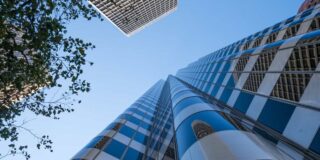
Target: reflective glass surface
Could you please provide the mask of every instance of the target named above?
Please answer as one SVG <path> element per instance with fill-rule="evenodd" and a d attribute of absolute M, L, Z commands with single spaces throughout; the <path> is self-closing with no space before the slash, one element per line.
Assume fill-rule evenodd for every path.
<path fill-rule="evenodd" d="M 269 99 L 263 109 L 258 119 L 258 121 L 279 132 L 280 133 L 282 133 L 284 130 L 295 108 L 295 106 L 288 104 Z"/>
<path fill-rule="evenodd" d="M 117 158 L 121 158 L 122 155 L 126 147 L 125 145 L 116 140 L 112 139 L 111 143 L 104 149 L 104 151 L 112 155 Z"/>

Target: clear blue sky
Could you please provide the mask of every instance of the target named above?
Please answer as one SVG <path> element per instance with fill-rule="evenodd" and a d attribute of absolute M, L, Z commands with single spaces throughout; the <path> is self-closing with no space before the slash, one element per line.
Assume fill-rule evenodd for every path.
<path fill-rule="evenodd" d="M 61 120 L 57 121 L 38 117 L 27 125 L 33 131 L 40 135 L 48 133 L 54 141 L 54 152 L 40 151 L 31 146 L 30 150 L 32 155 L 31 159 L 40 160 L 60 160 L 69 159 L 101 131 L 159 79 L 165 79 L 168 74 L 175 74 L 177 70 L 181 68 L 203 56 L 274 24 L 295 14 L 303 0 L 188 0 L 179 0 L 178 10 L 172 14 L 155 23 L 144 30 L 129 38 L 125 36 L 107 21 L 100 22 L 96 20 L 90 21 L 81 20 L 70 23 L 69 29 L 71 34 L 92 42 L 98 47 L 89 53 L 89 58 L 96 65 L 86 68 L 84 76 L 92 85 L 92 91 L 80 97 L 83 103 L 75 106 L 77 112 L 63 115 Z M 23 135 L 21 141 L 34 144 L 35 140 L 30 135 Z M 23 119 L 31 119 L 35 115 L 25 114 Z M 7 159 L 23 159 L 19 155 Z"/>

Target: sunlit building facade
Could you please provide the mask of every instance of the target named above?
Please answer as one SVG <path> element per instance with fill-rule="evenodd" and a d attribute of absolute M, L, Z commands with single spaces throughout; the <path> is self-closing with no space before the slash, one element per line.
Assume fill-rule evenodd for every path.
<path fill-rule="evenodd" d="M 129 36 L 143 29 L 147 26 L 151 24 L 161 18 L 171 13 L 176 10 L 177 6 L 178 0 L 89 0 L 90 3 L 106 18 L 112 23 L 120 29 L 125 35 Z"/>
<path fill-rule="evenodd" d="M 167 80 L 158 82 L 102 132 L 72 159 L 93 159 L 168 160 L 177 159 L 186 160 L 237 159 L 241 160 L 252 159 L 299 159 L 320 159 L 320 57 L 320 5 L 307 7 L 298 14 L 197 60 L 181 70 L 174 76 L 169 76 Z"/>

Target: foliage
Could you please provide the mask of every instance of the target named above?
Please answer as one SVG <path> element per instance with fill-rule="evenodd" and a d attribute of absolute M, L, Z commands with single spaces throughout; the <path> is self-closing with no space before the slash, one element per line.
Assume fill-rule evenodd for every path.
<path fill-rule="evenodd" d="M 0 159 L 9 155 L 23 154 L 27 160 L 31 157 L 28 151 L 28 145 L 18 145 L 20 131 L 27 131 L 39 141 L 36 145 L 38 149 L 43 148 L 52 151 L 52 143 L 48 135 L 38 136 L 28 129 L 24 127 L 25 122 L 19 125 L 16 120 L 23 112 L 28 110 L 38 115 L 58 119 L 61 113 L 74 111 L 71 105 L 68 101 L 69 97 L 74 97 L 80 93 L 90 91 L 90 84 L 79 77 L 83 72 L 83 66 L 87 64 L 93 65 L 86 58 L 87 50 L 95 48 L 95 46 L 78 38 L 67 36 L 67 26 L 69 22 L 77 19 L 83 17 L 88 20 L 94 18 L 98 18 L 102 20 L 100 16 L 87 2 L 80 0 L 0 0 L 0 106 L 0 142 L 9 142 L 8 153 L 1 153 L 5 149 L 1 149 Z M 61 87 L 65 90 L 59 99 L 52 101 L 47 101 L 46 94 L 42 88 L 52 88 L 55 87 Z M 62 85 L 67 83 L 67 87 Z"/>

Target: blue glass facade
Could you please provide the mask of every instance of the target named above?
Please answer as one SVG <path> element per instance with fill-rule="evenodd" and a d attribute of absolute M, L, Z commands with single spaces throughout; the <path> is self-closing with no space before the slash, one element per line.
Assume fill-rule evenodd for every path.
<path fill-rule="evenodd" d="M 320 159 L 320 133 L 319 129 L 320 121 L 320 6 L 318 5 L 230 45 L 199 59 L 186 67 L 178 71 L 177 75 L 168 77 L 166 81 L 159 81 L 112 123 L 98 135 L 73 158 L 75 159 L 118 159 L 169 160 L 180 159 L 184 160 L 205 159 Z"/>

